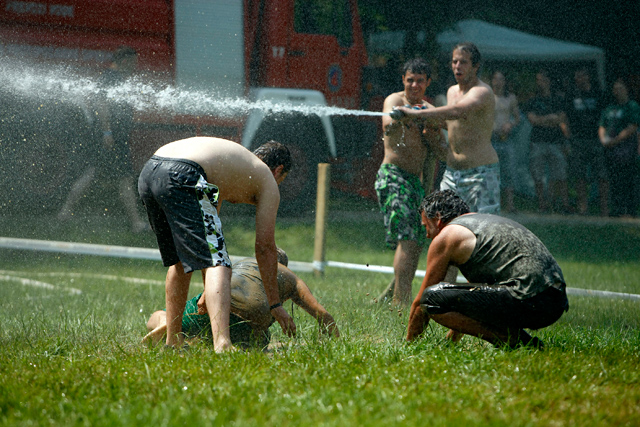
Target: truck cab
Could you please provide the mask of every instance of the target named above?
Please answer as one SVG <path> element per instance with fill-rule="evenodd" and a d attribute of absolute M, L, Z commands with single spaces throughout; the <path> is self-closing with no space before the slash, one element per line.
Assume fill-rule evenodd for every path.
<path fill-rule="evenodd" d="M 39 70 L 69 70 L 90 80 L 109 64 L 112 52 L 121 46 L 132 46 L 138 53 L 138 74 L 147 89 L 159 91 L 168 86 L 183 99 L 135 109 L 135 126 L 129 140 L 134 164 L 139 168 L 159 146 L 174 140 L 195 135 L 216 136 L 233 140 L 251 149 L 270 138 L 289 145 L 296 156 L 296 167 L 282 189 L 284 204 L 299 205 L 308 202 L 315 193 L 315 165 L 337 156 L 343 141 L 338 135 L 347 134 L 333 118 L 313 113 L 313 107 L 295 113 L 295 106 L 334 106 L 352 109 L 360 107 L 362 69 L 367 61 L 356 0 L 253 0 L 234 1 L 214 0 L 39 0 L 35 1 L 3 0 L 0 4 L 0 52 L 4 61 Z M 28 95 L 8 89 L 10 102 L 5 102 L 4 115 L 12 115 L 12 105 L 20 104 L 20 118 L 8 121 L 16 129 L 4 130 L 11 142 L 1 148 L 12 152 L 16 161 L 25 153 L 55 152 L 57 161 L 48 166 L 45 159 L 38 170 L 49 178 L 57 176 L 52 190 L 67 178 L 65 169 L 59 167 L 60 159 L 74 155 L 67 148 L 69 132 L 55 97 L 44 88 Z M 292 106 L 288 111 L 275 112 L 261 107 L 263 101 Z M 37 175 L 25 179 L 24 188 L 41 179 Z M 18 86 L 23 75 L 19 73 L 9 83 Z M 46 130 L 46 123 L 59 123 L 61 127 Z M 73 77 L 75 85 L 85 80 Z"/>

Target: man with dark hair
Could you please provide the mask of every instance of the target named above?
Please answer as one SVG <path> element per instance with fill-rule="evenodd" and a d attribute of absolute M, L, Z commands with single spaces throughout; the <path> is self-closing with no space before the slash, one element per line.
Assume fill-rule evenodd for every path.
<path fill-rule="evenodd" d="M 627 81 L 619 77 L 613 84 L 612 91 L 614 102 L 602 111 L 599 123 L 598 134 L 601 143 L 604 148 L 605 162 L 609 174 L 611 189 L 611 216 L 617 217 L 621 216 L 636 217 L 638 210 L 638 202 L 637 182 L 639 170 L 637 161 L 638 153 L 638 128 L 640 124 L 640 107 L 637 102 L 630 97 Z"/>
<path fill-rule="evenodd" d="M 427 269 L 421 288 L 412 305 L 406 340 L 412 341 L 422 334 L 430 319 L 450 329 L 448 338 L 456 342 L 465 334 L 476 336 L 498 346 L 505 345 L 510 348 L 525 346 L 542 348 L 542 342 L 537 338 L 531 337 L 523 328 L 538 329 L 546 327 L 557 321 L 569 306 L 566 294 L 566 286 L 560 267 L 544 245 L 533 233 L 514 221 L 496 215 L 468 213 L 470 209 L 455 192 L 449 190 L 435 192 L 425 198 L 421 206 L 421 216 L 428 238 L 432 239 L 427 256 Z M 470 283 L 443 283 L 449 266 L 457 266 Z"/>
<path fill-rule="evenodd" d="M 230 335 L 233 344 L 248 348 L 250 347 L 265 348 L 269 343 L 270 337 L 269 328 L 274 322 L 255 258 L 246 258 L 234 263 L 230 282 L 231 290 Z M 287 267 L 288 259 L 285 252 L 278 248 L 278 284 L 279 294 L 282 302 L 290 299 L 318 321 L 321 333 L 339 337 L 339 332 L 334 319 L 312 294 L 307 285 Z M 209 342 L 212 341 L 210 320 L 202 308 L 203 294 L 199 294 L 187 302 L 186 308 L 182 319 L 182 332 L 189 338 L 202 338 Z M 156 345 L 166 334 L 166 312 L 161 310 L 153 313 L 147 324 L 148 334 L 142 339 Z"/>
<path fill-rule="evenodd" d="M 530 170 L 534 182 L 539 211 L 546 212 L 550 209 L 549 200 L 555 201 L 555 198 L 560 198 L 561 210 L 566 213 L 570 212 L 568 193 L 565 150 L 566 134 L 566 116 L 562 99 L 551 92 L 551 80 L 546 70 L 540 70 L 536 75 L 537 95 L 522 106 L 532 127 L 530 138 Z M 549 195 L 545 189 L 545 181 L 548 181 Z"/>
<path fill-rule="evenodd" d="M 375 186 L 384 220 L 387 246 L 395 250 L 394 263 L 394 279 L 379 298 L 380 301 L 392 300 L 394 304 L 409 305 L 411 298 L 411 287 L 421 252 L 426 241 L 419 221 L 418 208 L 424 193 L 423 181 L 430 181 L 432 177 L 423 176 L 423 168 L 429 154 L 437 151 L 444 152 L 443 144 L 444 140 L 440 130 L 426 128 L 416 121 L 403 123 L 394 121 L 386 115 L 381 118 L 384 134 L 384 158 L 377 174 Z M 388 113 L 400 106 L 408 105 L 414 108 L 435 108 L 424 100 L 425 92 L 431 81 L 431 70 L 429 64 L 420 57 L 409 61 L 404 65 L 402 79 L 405 90 L 388 95 L 384 103 L 383 112 Z"/>
<path fill-rule="evenodd" d="M 205 301 L 210 318 L 215 352 L 233 350 L 229 334 L 230 289 L 231 267 L 218 214 L 222 201 L 256 205 L 256 230 L 255 253 L 271 312 L 286 334 L 295 335 L 295 325 L 293 320 L 281 305 L 277 284 L 277 253 L 274 236 L 276 219 L 280 198 L 278 186 L 285 178 L 291 166 L 288 150 L 281 144 L 271 143 L 268 149 L 258 150 L 258 156 L 235 142 L 212 137 L 194 137 L 170 143 L 159 148 L 145 165 L 140 175 L 138 189 L 148 214 L 151 226 L 156 235 L 163 262 L 169 269 L 166 280 L 167 334 L 166 344 L 173 347 L 182 345 L 181 322 L 187 298 L 191 275 L 194 270 L 202 270 Z"/>
<path fill-rule="evenodd" d="M 440 185 L 440 190 L 449 189 L 455 190 L 474 212 L 498 214 L 500 210 L 500 181 L 498 157 L 491 143 L 494 117 L 495 101 L 492 89 L 477 76 L 481 60 L 480 52 L 473 43 L 463 43 L 454 47 L 452 54 L 452 68 L 457 85 L 452 86 L 447 93 L 447 106 L 420 110 L 398 107 L 405 115 L 403 122 L 418 118 L 427 126 L 444 128 L 448 130 L 449 149 L 447 155 L 447 167 Z"/>
<path fill-rule="evenodd" d="M 601 216 L 608 216 L 609 183 L 606 168 L 604 150 L 598 139 L 598 125 L 600 113 L 604 107 L 603 102 L 603 96 L 600 90 L 592 85 L 590 73 L 586 68 L 580 68 L 574 72 L 575 87 L 565 107 L 571 144 L 571 152 L 567 159 L 569 176 L 575 179 L 578 213 L 585 216 L 588 212 L 589 195 L 588 186 L 590 182 L 597 183 L 599 196 L 599 211 Z"/>

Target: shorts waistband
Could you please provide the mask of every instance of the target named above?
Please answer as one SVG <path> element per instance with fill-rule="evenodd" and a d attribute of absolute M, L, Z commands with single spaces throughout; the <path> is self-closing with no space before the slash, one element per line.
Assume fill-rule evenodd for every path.
<path fill-rule="evenodd" d="M 495 169 L 499 169 L 499 163 L 494 163 L 492 164 L 482 165 L 474 168 L 468 169 L 455 169 L 448 166 L 446 167 L 446 171 L 449 171 L 451 173 L 455 173 L 455 172 L 466 175 L 470 174 L 479 173 L 490 171 Z"/>
<path fill-rule="evenodd" d="M 203 176 L 206 181 L 208 179 L 205 172 L 201 165 L 194 161 L 188 159 L 178 158 L 172 158 L 164 157 L 156 155 L 152 155 L 151 159 L 156 160 L 163 161 L 167 161 L 181 163 L 189 165 L 195 168 L 199 174 Z"/>
<path fill-rule="evenodd" d="M 383 163 L 382 165 L 381 163 L 379 170 L 386 171 L 392 171 L 397 174 L 402 176 L 406 179 L 411 179 L 415 178 L 420 179 L 420 177 L 419 176 L 409 172 L 394 164 L 390 163 Z"/>

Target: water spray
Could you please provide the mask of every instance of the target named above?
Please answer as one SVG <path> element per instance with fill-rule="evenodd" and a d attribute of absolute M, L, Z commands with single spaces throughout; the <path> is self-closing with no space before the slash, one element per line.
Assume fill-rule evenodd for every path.
<path fill-rule="evenodd" d="M 247 114 L 257 109 L 269 114 L 302 114 L 308 116 L 383 116 L 385 113 L 318 105 L 300 105 L 283 102 L 273 102 L 268 100 L 252 101 L 244 98 L 228 97 L 221 93 L 201 91 L 178 87 L 141 76 L 131 78 L 119 85 L 105 89 L 98 85 L 97 81 L 70 68 L 50 66 L 46 68 L 25 63 L 7 61 L 0 64 L 0 86 L 12 93 L 23 98 L 67 102 L 80 106 L 85 105 L 88 99 L 99 96 L 103 96 L 112 101 L 127 103 L 139 112 L 154 111 L 164 111 L 171 114 L 210 115 L 225 118 L 229 118 Z"/>

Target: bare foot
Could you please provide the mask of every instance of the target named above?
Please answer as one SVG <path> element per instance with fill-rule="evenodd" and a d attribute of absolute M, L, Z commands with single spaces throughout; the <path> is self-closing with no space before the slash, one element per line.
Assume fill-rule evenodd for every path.
<path fill-rule="evenodd" d="M 446 337 L 448 339 L 452 341 L 450 342 L 456 343 L 460 341 L 464 335 L 463 333 L 450 329 L 447 334 Z"/>
<path fill-rule="evenodd" d="M 229 342 L 229 343 L 222 344 L 218 346 L 217 344 L 214 348 L 214 351 L 217 353 L 234 352 L 238 352 L 239 350 L 238 348 L 234 346 Z"/>
<path fill-rule="evenodd" d="M 159 342 L 165 338 L 166 334 L 166 329 L 167 327 L 166 324 L 156 328 L 143 337 L 142 343 L 151 346 L 156 346 Z"/>

